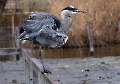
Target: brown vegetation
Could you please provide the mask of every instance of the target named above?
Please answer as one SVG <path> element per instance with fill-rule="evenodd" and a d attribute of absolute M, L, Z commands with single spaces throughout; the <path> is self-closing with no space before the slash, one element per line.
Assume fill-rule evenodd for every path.
<path fill-rule="evenodd" d="M 72 15 L 74 22 L 73 20 L 73 24 L 68 34 L 69 36 L 69 40 L 66 45 L 67 46 L 87 46 L 89 45 L 88 38 L 87 30 L 86 25 L 88 21 L 92 24 L 92 31 L 94 43 L 95 46 L 99 46 L 115 44 L 119 43 L 120 41 L 118 29 L 118 20 L 120 20 L 120 4 L 119 6 L 120 0 L 51 0 L 51 8 L 50 6 L 51 11 L 48 9 L 50 5 L 46 4 L 42 5 L 40 5 L 44 3 L 38 2 L 33 2 L 33 4 L 31 0 L 31 2 L 24 3 L 21 8 L 21 10 L 20 12 L 22 13 L 28 9 L 30 9 L 27 11 L 48 11 L 54 14 L 60 18 L 60 13 L 63 8 L 69 5 L 73 5 L 79 9 L 82 10 L 89 11 L 85 14 L 80 13 L 78 14 Z M 0 21 L 0 26 L 3 27 L 9 26 L 12 24 L 11 21 L 11 17 L 13 16 L 6 15 L 8 16 L 2 15 Z M 21 26 L 22 20 L 23 18 L 24 20 L 25 16 L 21 14 L 22 15 L 15 15 L 15 26 Z M 28 5 L 25 5 L 29 3 L 32 3 Z M 25 8 L 28 7 L 27 9 Z M 31 5 L 32 4 L 34 5 Z"/>
<path fill-rule="evenodd" d="M 51 12 L 57 16 L 60 17 L 60 13 L 63 8 L 69 5 L 73 5 L 79 9 L 82 10 L 88 11 L 88 13 L 84 14 L 80 13 L 72 16 L 74 21 L 71 29 L 69 33 L 69 38 L 68 45 L 75 46 L 87 46 L 88 44 L 88 40 L 86 24 L 89 21 L 92 25 L 92 32 L 94 41 L 94 45 L 99 46 L 104 45 L 115 44 L 120 42 L 118 29 L 117 25 L 118 21 L 120 18 L 120 4 L 119 6 L 120 0 L 54 0 L 51 4 Z"/>

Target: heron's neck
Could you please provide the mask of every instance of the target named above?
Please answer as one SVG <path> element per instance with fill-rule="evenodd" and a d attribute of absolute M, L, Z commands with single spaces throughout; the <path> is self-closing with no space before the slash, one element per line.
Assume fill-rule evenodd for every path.
<path fill-rule="evenodd" d="M 65 19 L 70 17 L 70 15 L 67 10 L 65 10 L 61 12 L 61 16 L 63 20 L 67 20 Z"/>
<path fill-rule="evenodd" d="M 60 30 L 62 34 L 63 33 L 68 33 L 69 30 L 72 24 L 72 17 L 71 19 L 70 14 L 66 13 L 67 12 L 62 11 L 61 16 L 63 20 L 61 26 Z"/>

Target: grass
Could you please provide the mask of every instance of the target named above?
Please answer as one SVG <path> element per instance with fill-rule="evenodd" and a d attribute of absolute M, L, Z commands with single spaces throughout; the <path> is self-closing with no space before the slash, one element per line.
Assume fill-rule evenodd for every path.
<path fill-rule="evenodd" d="M 70 31 L 69 32 L 69 39 L 68 44 L 72 46 L 88 46 L 88 38 L 86 25 L 88 21 L 89 22 L 92 24 L 92 32 L 95 46 L 112 45 L 120 42 L 119 34 L 117 25 L 118 21 L 120 18 L 120 9 L 119 11 L 120 5 L 119 6 L 120 0 L 54 0 L 54 2 L 52 2 L 51 8 L 51 12 L 53 13 L 60 18 L 60 13 L 63 8 L 69 5 L 73 5 L 77 7 L 79 9 L 84 10 L 89 12 L 85 14 L 77 14 L 72 16 L 74 21 Z"/>

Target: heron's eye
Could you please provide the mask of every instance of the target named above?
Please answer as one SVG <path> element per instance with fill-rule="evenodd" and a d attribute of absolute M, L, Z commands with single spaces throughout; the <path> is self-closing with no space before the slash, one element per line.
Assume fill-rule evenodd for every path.
<path fill-rule="evenodd" d="M 73 10 L 73 12 L 78 12 L 75 10 Z"/>

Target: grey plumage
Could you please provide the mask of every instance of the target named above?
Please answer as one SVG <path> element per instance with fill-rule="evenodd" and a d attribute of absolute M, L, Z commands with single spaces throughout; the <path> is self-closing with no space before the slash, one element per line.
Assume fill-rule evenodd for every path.
<path fill-rule="evenodd" d="M 64 8 L 61 13 L 62 18 L 63 20 L 62 22 L 55 16 L 49 13 L 39 12 L 35 12 L 29 15 L 29 17 L 25 20 L 23 22 L 23 29 L 21 29 L 21 33 L 19 37 L 22 40 L 27 40 L 31 41 L 36 44 L 46 45 L 55 48 L 53 47 L 57 47 L 61 46 L 67 42 L 68 38 L 68 36 L 66 35 L 70 28 L 72 24 L 72 17 L 71 19 L 70 15 L 78 12 L 84 12 L 79 10 L 73 6 L 69 6 L 65 8 Z M 39 54 L 42 65 L 43 65 L 44 73 L 48 73 L 49 71 L 45 69 L 41 55 L 42 54 Z M 41 50 L 38 51 L 41 53 Z"/>
<path fill-rule="evenodd" d="M 72 24 L 72 17 L 71 19 L 70 15 L 78 12 L 82 12 L 84 11 L 79 11 L 78 9 L 73 6 L 69 6 L 65 8 L 64 8 L 61 13 L 61 16 L 63 20 L 62 22 L 55 16 L 49 13 L 41 12 L 35 12 L 29 15 L 27 19 L 23 21 L 23 27 L 24 31 L 21 34 L 19 38 L 22 40 L 29 40 L 33 42 L 38 44 L 45 45 L 52 47 L 57 47 L 62 45 L 65 44 L 68 39 L 68 36 L 66 35 L 70 28 Z"/>

